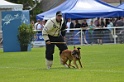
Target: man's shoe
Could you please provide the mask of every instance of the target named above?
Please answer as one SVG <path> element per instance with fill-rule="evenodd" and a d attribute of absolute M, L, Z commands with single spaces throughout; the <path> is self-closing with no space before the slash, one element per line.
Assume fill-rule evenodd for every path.
<path fill-rule="evenodd" d="M 52 67 L 53 61 L 51 60 L 47 60 L 46 58 L 46 63 L 47 69 L 50 69 Z"/>

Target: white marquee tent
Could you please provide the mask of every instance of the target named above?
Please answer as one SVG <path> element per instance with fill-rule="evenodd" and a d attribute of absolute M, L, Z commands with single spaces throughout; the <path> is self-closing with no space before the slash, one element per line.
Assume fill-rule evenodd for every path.
<path fill-rule="evenodd" d="M 17 4 L 9 2 L 4 0 L 0 0 L 0 10 L 22 10 L 23 9 L 23 5 L 21 4 Z"/>

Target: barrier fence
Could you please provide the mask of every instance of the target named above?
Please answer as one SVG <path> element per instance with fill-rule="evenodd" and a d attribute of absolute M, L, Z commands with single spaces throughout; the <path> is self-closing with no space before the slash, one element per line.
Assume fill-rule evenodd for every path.
<path fill-rule="evenodd" d="M 98 44 L 97 40 L 100 38 L 101 39 L 102 39 L 103 44 L 110 43 L 116 44 L 119 43 L 124 43 L 124 27 L 110 27 L 108 28 L 106 27 L 101 29 L 97 28 L 96 28 L 92 30 L 88 28 L 84 30 L 86 30 L 85 32 L 82 28 L 78 28 L 70 29 L 67 31 L 66 29 L 66 33 L 65 38 L 64 38 L 68 46 L 69 45 L 77 45 L 92 44 Z M 34 35 L 34 40 L 32 42 L 33 46 L 45 46 L 45 42 L 42 36 L 42 32 L 38 30 L 37 31 L 37 32 L 35 36 Z M 0 48 L 2 45 L 2 39 L 3 41 L 2 36 L 2 32 L 0 32 Z"/>
<path fill-rule="evenodd" d="M 115 43 L 113 44 L 120 43 L 124 43 L 124 27 L 108 27 L 110 28 L 104 27 L 106 28 L 96 28 L 92 30 L 88 28 L 86 30 L 85 28 L 85 32 L 82 28 L 79 28 L 69 29 L 69 33 L 67 30 L 65 37 L 65 41 L 66 41 L 68 45 L 74 45 L 79 44 L 77 45 L 90 44 L 98 44 L 98 39 L 101 39 L 103 44 L 108 43 Z"/>

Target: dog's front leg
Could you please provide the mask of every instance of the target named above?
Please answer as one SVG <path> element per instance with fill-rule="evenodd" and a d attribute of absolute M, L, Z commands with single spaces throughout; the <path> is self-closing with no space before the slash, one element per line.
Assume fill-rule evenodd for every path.
<path fill-rule="evenodd" d="M 74 61 L 74 66 L 75 64 L 76 68 L 80 69 L 79 68 L 77 64 L 75 59 Z"/>
<path fill-rule="evenodd" d="M 79 62 L 81 69 L 83 67 L 80 60 L 77 61 Z"/>

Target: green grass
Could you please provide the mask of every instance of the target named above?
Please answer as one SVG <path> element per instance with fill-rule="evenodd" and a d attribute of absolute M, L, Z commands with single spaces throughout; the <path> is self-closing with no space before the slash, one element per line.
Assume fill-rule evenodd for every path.
<path fill-rule="evenodd" d="M 1 49 L 0 52 L 0 82 L 124 82 L 124 45 L 122 44 L 119 44 L 115 45 L 102 45 L 84 46 L 80 46 L 81 48 L 81 52 L 82 58 L 81 60 L 84 66 L 84 68 L 78 69 L 70 68 L 72 69 L 66 68 L 60 64 L 59 54 L 58 48 L 55 49 L 54 58 L 54 63 L 51 69 L 49 70 L 46 69 L 45 62 L 45 57 L 44 52 L 45 54 L 45 48 L 43 47 L 37 48 L 33 48 L 32 51 L 28 52 L 10 52 L 4 53 Z M 69 49 L 73 49 L 73 46 L 69 46 Z"/>

